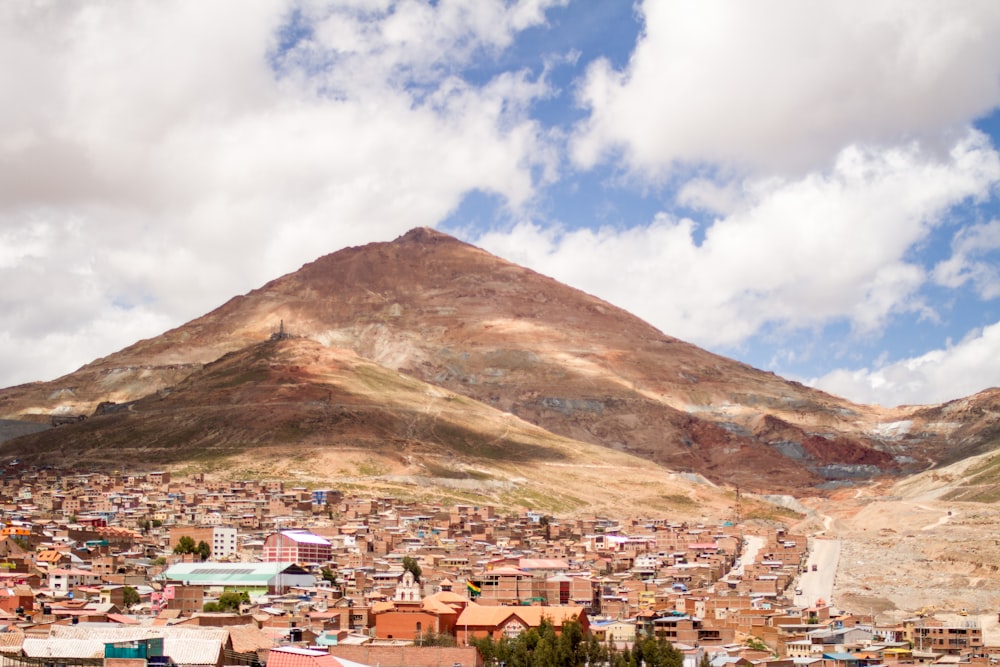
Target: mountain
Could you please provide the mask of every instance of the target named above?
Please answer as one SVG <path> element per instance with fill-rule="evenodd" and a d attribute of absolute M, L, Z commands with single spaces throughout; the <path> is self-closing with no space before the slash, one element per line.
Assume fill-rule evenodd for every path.
<path fill-rule="evenodd" d="M 538 442 L 555 442 L 608 457 L 618 454 L 748 489 L 795 492 L 836 481 L 907 473 L 997 447 L 999 392 L 984 392 L 959 404 L 891 409 L 858 405 L 673 339 L 617 307 L 433 230 L 415 229 L 394 241 L 345 249 L 321 258 L 158 337 L 140 342 L 53 381 L 0 390 L 0 419 L 47 421 L 53 416 L 95 415 L 83 422 L 9 440 L 0 451 L 16 455 L 61 451 L 105 463 L 133 456 L 152 462 L 178 462 L 210 452 L 266 451 L 291 457 L 295 447 L 320 445 L 339 451 L 358 446 L 383 452 L 417 448 L 470 461 L 518 461 L 521 469 L 559 457 Z M 361 377 L 394 378 L 340 417 L 332 407 L 350 405 L 341 392 L 355 395 Z M 408 394 L 453 396 L 428 402 L 423 422 L 401 417 L 396 403 L 408 404 Z M 457 425 L 440 406 L 457 402 L 474 418 Z M 538 441 L 505 429 L 490 429 L 511 419 Z M 491 455 L 460 442 L 493 442 Z M 428 436 L 454 430 L 462 433 L 458 440 Z M 339 385 L 326 376 L 338 369 Z M 286 398 L 261 402 L 260 395 Z M 312 370 L 299 378 L 293 368 Z"/>

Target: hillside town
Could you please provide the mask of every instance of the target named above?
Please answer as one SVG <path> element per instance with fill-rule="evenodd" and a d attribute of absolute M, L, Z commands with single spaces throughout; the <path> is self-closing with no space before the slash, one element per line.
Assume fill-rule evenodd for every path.
<path fill-rule="evenodd" d="M 664 638 L 683 654 L 685 666 L 854 667 L 888 664 L 994 664 L 977 622 L 947 623 L 926 610 L 889 627 L 836 608 L 830 599 L 808 599 L 802 588 L 817 566 L 809 547 L 817 540 L 760 522 L 693 523 L 670 517 L 565 519 L 527 508 L 513 513 L 482 505 L 424 505 L 386 497 L 358 497 L 333 489 L 294 487 L 280 481 L 212 481 L 199 474 L 176 479 L 171 473 L 73 473 L 53 468 L 29 468 L 14 460 L 2 470 L 0 544 L 0 658 L 4 665 L 99 665 L 133 667 L 150 664 L 293 667 L 344 665 L 479 667 L 484 659 L 473 643 L 484 638 L 513 638 L 549 622 L 558 629 L 571 622 L 602 644 L 627 649 L 642 638 Z"/>

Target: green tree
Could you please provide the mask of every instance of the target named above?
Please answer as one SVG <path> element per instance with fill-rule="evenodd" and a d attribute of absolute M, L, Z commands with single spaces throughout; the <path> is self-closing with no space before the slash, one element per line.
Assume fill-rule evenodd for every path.
<path fill-rule="evenodd" d="M 207 612 L 238 612 L 242 603 L 249 603 L 249 596 L 246 592 L 226 591 L 221 594 L 216 602 L 208 602 L 203 606 L 203 610 Z"/>
<path fill-rule="evenodd" d="M 192 554 L 197 552 L 197 546 L 193 538 L 185 535 L 180 537 L 177 544 L 173 550 L 175 554 Z"/>
<path fill-rule="evenodd" d="M 136 589 L 131 586 L 126 585 L 123 589 L 123 603 L 126 609 L 133 607 L 141 601 L 140 595 Z"/>
<path fill-rule="evenodd" d="M 337 580 L 336 573 L 330 568 L 326 566 L 321 568 L 321 578 L 335 586 L 337 584 Z"/>
<path fill-rule="evenodd" d="M 549 619 L 544 619 L 538 628 L 531 628 L 515 638 L 502 637 L 499 641 L 488 637 L 470 640 L 470 644 L 477 647 L 487 667 L 495 667 L 503 662 L 506 667 L 584 667 L 588 665 L 608 665 L 612 667 L 629 667 L 627 658 L 614 653 L 607 647 L 602 646 L 594 637 L 586 637 L 578 621 L 565 622 L 558 631 Z"/>
<path fill-rule="evenodd" d="M 415 641 L 416 645 L 423 646 L 456 647 L 457 643 L 455 636 L 445 633 L 437 633 L 430 630 L 419 635 Z"/>
<path fill-rule="evenodd" d="M 203 541 L 199 541 L 196 548 L 196 552 L 200 557 L 202 561 L 206 561 L 211 555 L 211 550 L 210 546 L 207 542 Z"/>
<path fill-rule="evenodd" d="M 422 570 L 416 559 L 409 556 L 404 556 L 402 560 L 402 565 L 405 571 L 411 572 L 415 581 L 420 581 L 422 573 Z"/>
<path fill-rule="evenodd" d="M 637 641 L 633 644 L 630 663 L 647 667 L 683 667 L 683 654 L 679 651 L 669 642 L 662 638 L 648 637 Z"/>

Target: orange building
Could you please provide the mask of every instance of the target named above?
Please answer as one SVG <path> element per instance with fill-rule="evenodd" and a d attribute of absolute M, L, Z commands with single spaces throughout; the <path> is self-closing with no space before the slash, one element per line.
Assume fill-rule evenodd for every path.
<path fill-rule="evenodd" d="M 418 584 L 410 572 L 406 572 L 397 586 L 393 600 L 375 604 L 372 608 L 376 638 L 412 640 L 418 643 L 421 637 L 429 633 L 454 635 L 454 629 L 459 615 L 469 602 L 467 598 L 452 592 L 443 590 L 425 598 L 421 596 Z"/>
<path fill-rule="evenodd" d="M 498 641 L 502 636 L 515 637 L 532 628 L 538 628 L 544 620 L 550 621 L 559 633 L 564 622 L 575 621 L 580 623 L 585 635 L 589 633 L 590 624 L 585 608 L 564 606 L 484 606 L 470 602 L 457 619 L 455 633 L 460 645 L 474 638 L 491 637 Z"/>

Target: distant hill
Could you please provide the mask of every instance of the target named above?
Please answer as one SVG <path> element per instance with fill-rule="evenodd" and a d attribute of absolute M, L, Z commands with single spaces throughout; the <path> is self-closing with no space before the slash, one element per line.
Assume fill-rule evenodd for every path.
<path fill-rule="evenodd" d="M 52 415 L 88 415 L 88 420 L 6 442 L 0 454 L 113 465 L 117 461 L 178 464 L 237 454 L 274 461 L 301 459 L 303 448 L 353 458 L 360 450 L 403 461 L 416 456 L 424 467 L 443 466 L 437 479 L 463 478 L 510 479 L 512 463 L 522 471 L 574 461 L 573 450 L 592 466 L 602 457 L 649 461 L 651 471 L 688 473 L 751 490 L 799 493 L 839 481 L 905 474 L 996 447 L 1000 392 L 988 391 L 953 405 L 885 409 L 859 405 L 714 354 L 668 336 L 617 307 L 433 230 L 416 229 L 392 242 L 347 249 L 328 255 L 156 338 L 142 341 L 54 381 L 0 390 L 0 417 L 45 422 Z"/>

